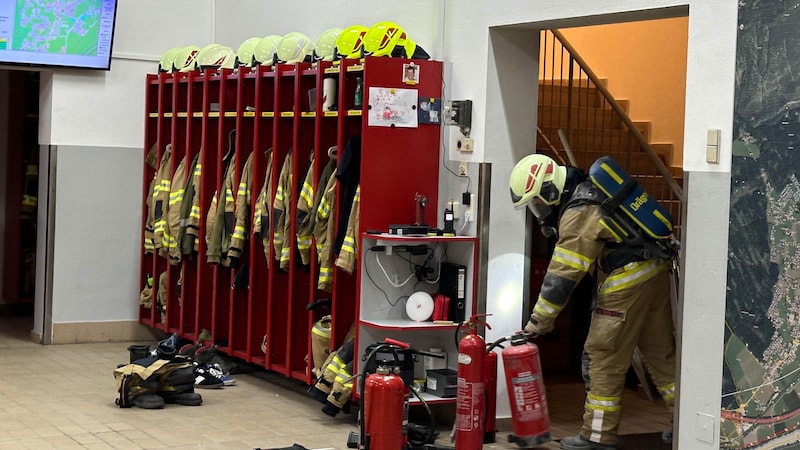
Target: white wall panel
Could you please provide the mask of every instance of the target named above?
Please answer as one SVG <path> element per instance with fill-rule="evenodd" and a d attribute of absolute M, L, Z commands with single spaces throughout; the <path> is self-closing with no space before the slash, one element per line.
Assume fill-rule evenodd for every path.
<path fill-rule="evenodd" d="M 126 58 L 147 58 L 157 61 L 165 50 L 172 47 L 191 45 L 201 46 L 210 42 L 211 32 L 213 0 L 118 0 L 118 6 L 112 56 Z M 112 70 L 114 70 L 114 61 L 112 61 Z"/>
<path fill-rule="evenodd" d="M 54 235 L 53 302 L 53 323 L 128 320 L 136 320 L 138 313 L 138 301 L 141 242 L 142 186 L 142 153 L 136 149 L 106 147 L 68 146 L 57 147 L 56 215 Z"/>
<path fill-rule="evenodd" d="M 345 0 L 334 2 L 323 0 L 307 0 L 291 2 L 266 2 L 262 0 L 216 0 L 216 12 L 215 19 L 216 41 L 221 44 L 231 46 L 235 51 L 246 38 L 275 34 L 282 35 L 294 31 L 302 32 L 314 40 L 324 30 L 334 27 L 344 28 L 358 24 L 369 26 L 377 22 L 387 20 L 395 22 L 404 28 L 414 40 L 434 57 L 442 55 L 439 47 L 442 0 L 409 0 L 402 2 L 381 0 L 365 2 L 361 0 Z"/>

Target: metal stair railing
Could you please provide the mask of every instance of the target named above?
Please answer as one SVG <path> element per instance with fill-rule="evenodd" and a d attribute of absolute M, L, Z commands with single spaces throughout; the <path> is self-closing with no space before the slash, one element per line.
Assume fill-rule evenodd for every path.
<path fill-rule="evenodd" d="M 542 30 L 540 42 L 539 96 L 539 123 L 537 127 L 538 141 L 543 144 L 537 146 L 561 159 L 553 143 L 561 142 L 564 149 L 571 148 L 579 166 L 589 164 L 599 157 L 605 155 L 613 156 L 652 195 L 658 199 L 671 214 L 675 223 L 675 237 L 678 238 L 684 197 L 683 189 L 664 162 L 630 118 L 625 109 L 612 95 L 584 60 L 558 30 Z M 559 131 L 566 135 L 570 142 L 562 142 Z M 543 117 L 547 117 L 549 122 L 541 123 Z M 549 108 L 549 115 L 543 112 Z"/>

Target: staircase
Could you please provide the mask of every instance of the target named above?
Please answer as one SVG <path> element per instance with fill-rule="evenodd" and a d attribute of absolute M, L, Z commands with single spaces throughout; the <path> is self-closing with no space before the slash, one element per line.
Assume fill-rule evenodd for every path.
<path fill-rule="evenodd" d="M 606 81 L 598 78 L 557 30 L 544 30 L 541 37 L 538 114 L 538 122 L 536 151 L 553 157 L 562 163 L 569 163 L 569 149 L 579 169 L 587 170 L 596 159 L 602 156 L 611 156 L 651 195 L 657 199 L 672 215 L 676 239 L 680 239 L 680 229 L 683 194 L 683 169 L 671 165 L 673 148 L 672 144 L 650 143 L 652 125 L 648 122 L 633 122 L 628 116 L 629 101 L 613 99 L 606 86 Z"/>

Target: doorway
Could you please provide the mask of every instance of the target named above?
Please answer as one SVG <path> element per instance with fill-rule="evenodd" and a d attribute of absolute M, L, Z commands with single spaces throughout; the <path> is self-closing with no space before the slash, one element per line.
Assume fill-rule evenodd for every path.
<path fill-rule="evenodd" d="M 0 224 L 2 231 L 1 251 L 2 283 L 2 295 L 0 299 L 0 318 L 6 323 L 3 330 L 13 330 L 14 335 L 24 339 L 32 339 L 35 309 L 37 249 L 39 169 L 39 72 L 19 70 L 0 70 L 0 141 L 3 145 L 0 151 L 0 171 L 3 175 L 0 190 Z"/>

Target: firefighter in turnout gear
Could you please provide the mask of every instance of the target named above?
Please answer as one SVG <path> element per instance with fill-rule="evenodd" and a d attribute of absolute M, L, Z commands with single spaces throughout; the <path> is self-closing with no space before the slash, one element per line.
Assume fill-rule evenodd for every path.
<path fill-rule="evenodd" d="M 628 369 L 631 365 L 635 348 L 639 348 L 660 394 L 671 411 L 674 402 L 675 386 L 675 348 L 670 297 L 670 260 L 649 257 L 637 249 L 618 243 L 613 234 L 600 223 L 603 218 L 601 191 L 577 168 L 560 166 L 544 155 L 535 154 L 524 157 L 512 170 L 509 184 L 513 203 L 516 208 L 528 207 L 536 218 L 544 234 L 557 240 L 539 295 L 525 330 L 540 336 L 551 331 L 557 316 L 565 306 L 574 288 L 591 269 L 596 267 L 605 275 L 598 287 L 598 296 L 585 346 L 589 359 L 589 386 L 584 407 L 583 425 L 578 436 L 565 437 L 561 442 L 561 449 L 616 449 L 621 409 L 621 398 Z"/>

